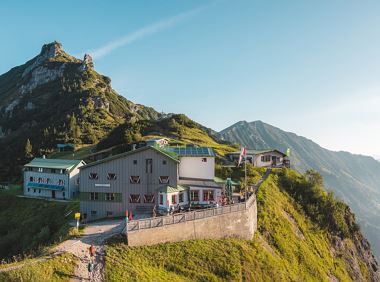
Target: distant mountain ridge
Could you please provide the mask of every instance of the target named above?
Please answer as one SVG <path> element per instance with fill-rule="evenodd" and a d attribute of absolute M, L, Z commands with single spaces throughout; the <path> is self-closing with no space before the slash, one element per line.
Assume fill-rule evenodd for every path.
<path fill-rule="evenodd" d="M 219 136 L 224 140 L 243 145 L 253 149 L 277 148 L 285 152 L 287 148 L 291 148 L 291 161 L 293 167 L 302 172 L 308 169 L 312 168 L 318 171 L 323 175 L 327 187 L 333 191 L 339 197 L 349 204 L 357 216 L 365 234 L 373 246 L 373 249 L 377 256 L 380 257 L 380 163 L 373 158 L 368 156 L 356 155 L 346 152 L 336 152 L 325 149 L 320 146 L 313 141 L 290 132 L 286 132 L 280 129 L 260 121 L 251 122 L 241 121 L 219 132 Z"/>

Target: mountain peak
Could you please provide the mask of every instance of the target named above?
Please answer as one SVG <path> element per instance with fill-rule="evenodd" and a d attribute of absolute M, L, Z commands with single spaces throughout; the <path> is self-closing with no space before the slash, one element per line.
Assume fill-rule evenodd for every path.
<path fill-rule="evenodd" d="M 46 44 L 43 45 L 41 49 L 40 56 L 44 57 L 46 59 L 53 58 L 57 56 L 58 54 L 63 52 L 62 45 L 62 44 L 56 41 L 54 41 L 54 42 Z"/>

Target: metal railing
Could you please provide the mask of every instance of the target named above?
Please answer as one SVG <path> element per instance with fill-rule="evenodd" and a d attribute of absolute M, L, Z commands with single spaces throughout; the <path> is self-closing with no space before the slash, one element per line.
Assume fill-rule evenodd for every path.
<path fill-rule="evenodd" d="M 168 225 L 181 223 L 183 222 L 197 220 L 229 213 L 247 210 L 255 203 L 256 199 L 255 194 L 252 194 L 247 200 L 246 202 L 228 205 L 218 207 L 186 212 L 170 215 L 160 217 L 152 218 L 137 220 L 130 221 L 128 224 L 128 232 L 136 231 L 142 229 L 148 229 Z"/>

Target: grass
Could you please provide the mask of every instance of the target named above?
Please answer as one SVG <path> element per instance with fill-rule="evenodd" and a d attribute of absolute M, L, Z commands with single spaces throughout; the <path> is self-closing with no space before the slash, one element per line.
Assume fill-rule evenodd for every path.
<path fill-rule="evenodd" d="M 65 253 L 48 260 L 34 263 L 35 259 L 27 260 L 23 261 L 22 264 L 26 264 L 18 269 L 0 273 L 0 281 L 7 281 L 11 282 L 22 281 L 34 282 L 53 281 L 69 281 L 72 276 L 73 276 L 77 262 L 77 258 L 73 255 L 68 253 Z M 20 263 L 14 263 L 10 265 L 3 265 L 0 269 L 12 266 L 18 266 Z"/>
<path fill-rule="evenodd" d="M 14 187 L 7 191 L 0 192 L 0 259 L 13 259 L 22 255 L 39 255 L 50 245 L 61 241 L 69 236 L 69 220 L 73 218 L 73 213 L 79 209 L 79 201 L 69 202 L 59 202 L 36 199 L 21 198 L 16 196 L 20 188 Z M 70 215 L 66 216 L 70 211 L 73 211 Z"/>
<path fill-rule="evenodd" d="M 51 158 L 68 159 L 77 159 L 81 160 L 86 158 L 90 155 L 94 153 L 96 146 L 97 145 L 82 145 L 81 147 L 73 152 L 65 151 L 67 152 L 54 152 L 52 153 L 47 157 Z"/>
<path fill-rule="evenodd" d="M 348 255 L 359 261 L 360 268 L 364 277 L 368 277 L 368 268 L 355 254 L 333 255 L 330 240 L 329 233 L 311 221 L 303 212 L 302 208 L 285 192 L 279 188 L 279 181 L 277 176 L 270 176 L 259 189 L 257 197 L 258 203 L 258 230 L 252 240 L 229 239 L 221 240 L 198 240 L 170 243 L 146 247 L 129 247 L 122 241 L 113 241 L 108 244 L 106 254 L 106 277 L 108 281 L 235 281 L 330 281 L 331 276 L 341 281 L 352 281 L 350 274 L 353 266 L 346 260 Z M 345 244 L 350 245 L 350 239 L 345 239 Z"/>

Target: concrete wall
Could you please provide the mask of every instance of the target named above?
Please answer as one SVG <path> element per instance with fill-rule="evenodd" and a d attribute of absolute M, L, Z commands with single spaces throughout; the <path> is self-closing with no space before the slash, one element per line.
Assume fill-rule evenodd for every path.
<path fill-rule="evenodd" d="M 252 238 L 257 228 L 257 205 L 255 200 L 254 202 L 248 209 L 209 217 L 185 222 L 158 227 L 133 231 L 128 232 L 128 245 L 133 246 L 152 245 L 169 242 L 175 242 L 194 239 L 218 239 L 230 237 L 236 237 L 248 240 Z"/>
<path fill-rule="evenodd" d="M 189 178 L 206 179 L 214 180 L 215 166 L 215 157 L 181 157 L 179 167 L 179 177 Z M 207 162 L 202 161 L 203 158 Z"/>

